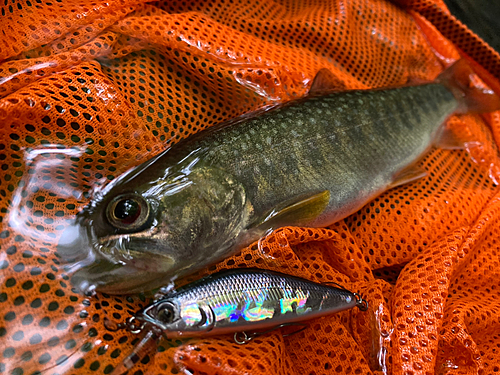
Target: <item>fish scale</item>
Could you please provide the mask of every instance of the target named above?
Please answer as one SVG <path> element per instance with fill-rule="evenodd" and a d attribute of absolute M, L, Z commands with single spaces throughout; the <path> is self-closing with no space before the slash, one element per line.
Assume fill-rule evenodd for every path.
<path fill-rule="evenodd" d="M 457 101 L 443 85 L 429 84 L 384 91 L 362 91 L 347 93 L 336 93 L 326 97 L 314 98 L 305 102 L 306 110 L 301 112 L 302 102 L 263 116 L 237 128 L 227 130 L 219 141 L 219 149 L 226 154 L 234 149 L 241 150 L 240 155 L 244 153 L 246 160 L 252 160 L 252 167 L 257 165 L 260 171 L 270 169 L 269 173 L 256 174 L 249 164 L 233 158 L 224 159 L 215 155 L 208 162 L 219 166 L 245 183 L 249 198 L 257 212 L 270 210 L 275 203 L 284 200 L 291 195 L 299 195 L 310 192 L 312 186 L 317 189 L 333 189 L 330 204 L 322 218 L 310 225 L 324 225 L 338 218 L 330 213 L 332 208 L 341 206 L 335 200 L 345 191 L 354 191 L 368 185 L 381 172 L 385 174 L 382 186 L 378 186 L 376 190 L 384 188 L 389 184 L 393 174 L 416 158 L 428 149 L 430 141 L 442 123 L 457 108 Z M 278 122 L 282 140 L 293 139 L 293 131 L 301 136 L 300 148 L 293 147 L 293 142 L 277 142 L 263 154 L 256 146 L 275 134 L 259 130 L 265 123 L 268 129 Z M 246 143 L 240 136 L 254 128 L 258 130 L 251 143 Z M 330 119 L 323 118 L 325 102 L 333 114 Z M 223 134 L 215 133 L 202 141 L 208 143 Z M 342 217 L 359 208 L 359 203 L 351 206 L 349 212 L 341 212 Z M 350 127 L 347 117 L 354 119 L 359 126 Z M 346 126 L 336 127 L 332 125 L 334 118 Z M 272 168 L 266 165 L 265 159 L 274 161 Z M 347 184 L 343 178 L 346 174 L 352 176 Z M 296 176 L 292 170 L 301 170 L 301 162 L 303 171 Z M 367 109 L 370 118 L 366 118 L 362 111 Z M 323 141 L 315 141 L 318 134 L 322 135 Z M 296 126 L 301 122 L 307 122 L 308 126 Z M 314 142 L 307 141 L 314 138 Z"/>

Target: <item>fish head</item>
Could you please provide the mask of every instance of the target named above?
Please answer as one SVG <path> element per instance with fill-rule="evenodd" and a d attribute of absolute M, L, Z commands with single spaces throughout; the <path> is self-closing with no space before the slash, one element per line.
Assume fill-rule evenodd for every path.
<path fill-rule="evenodd" d="M 240 183 L 219 169 L 191 162 L 187 165 L 177 165 L 160 170 L 152 168 L 139 168 L 114 181 L 95 197 L 89 205 L 77 216 L 75 224 L 68 235 L 60 241 L 58 251 L 62 254 L 75 254 L 80 258 L 80 264 L 73 277 L 74 284 L 84 292 L 94 289 L 108 293 L 133 293 L 147 291 L 160 286 L 181 275 L 196 271 L 225 257 L 244 229 L 250 211 L 244 189 Z"/>

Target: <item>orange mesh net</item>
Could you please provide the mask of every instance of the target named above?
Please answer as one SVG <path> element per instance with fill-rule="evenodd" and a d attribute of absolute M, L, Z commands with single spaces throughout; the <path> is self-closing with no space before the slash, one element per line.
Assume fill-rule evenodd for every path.
<path fill-rule="evenodd" d="M 181 139 L 212 125 L 266 105 L 302 96 L 318 69 L 327 68 L 336 76 L 340 89 L 357 89 L 404 85 L 409 79 L 432 80 L 443 70 L 442 61 L 453 61 L 462 53 L 492 88 L 499 88 L 500 56 L 449 13 L 440 0 L 399 0 L 397 4 L 382 0 L 336 1 L 272 1 L 156 2 L 112 0 L 105 3 L 70 0 L 5 1 L 1 3 L 0 78 L 0 374 L 111 373 L 141 341 L 141 336 L 125 331 L 111 331 L 106 322 L 122 322 L 149 301 L 142 296 L 109 296 L 102 294 L 87 299 L 71 288 L 69 270 L 56 253 L 57 240 L 68 222 L 89 199 L 88 192 Z M 259 251 L 255 245 L 190 279 L 224 268 L 259 266 L 320 282 L 336 281 L 362 293 L 370 303 L 369 313 L 350 311 L 310 321 L 307 330 L 284 338 L 287 329 L 278 330 L 239 347 L 230 335 L 200 340 L 164 341 L 138 359 L 129 374 L 173 374 L 183 371 L 195 374 L 361 374 L 376 373 L 413 374 L 474 374 L 500 372 L 499 331 L 500 194 L 494 182 L 500 175 L 495 145 L 500 139 L 500 112 L 485 116 L 465 115 L 452 117 L 449 124 L 478 140 L 465 151 L 433 150 L 419 163 L 430 173 L 419 181 L 390 190 L 353 215 L 327 229 L 283 228 L 264 240 Z"/>

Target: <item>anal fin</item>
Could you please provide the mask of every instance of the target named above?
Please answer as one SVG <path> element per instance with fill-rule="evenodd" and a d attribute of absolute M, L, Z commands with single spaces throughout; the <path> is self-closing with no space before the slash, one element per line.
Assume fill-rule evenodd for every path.
<path fill-rule="evenodd" d="M 428 172 L 415 165 L 410 165 L 412 166 L 407 167 L 400 171 L 395 174 L 392 182 L 389 188 L 397 187 L 417 180 L 426 176 Z"/>
<path fill-rule="evenodd" d="M 470 138 L 465 135 L 459 134 L 458 132 L 451 129 L 446 125 L 441 127 L 434 142 L 435 147 L 448 150 L 460 150 L 465 149 L 465 144 L 470 141 Z"/>

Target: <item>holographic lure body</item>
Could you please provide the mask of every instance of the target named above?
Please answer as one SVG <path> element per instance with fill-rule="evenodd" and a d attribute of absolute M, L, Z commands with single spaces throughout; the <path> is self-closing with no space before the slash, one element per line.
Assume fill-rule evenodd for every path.
<path fill-rule="evenodd" d="M 275 272 L 253 269 L 226 271 L 212 275 L 185 286 L 147 307 L 136 315 L 136 319 L 161 331 L 169 338 L 184 336 L 191 337 L 270 328 L 326 315 L 358 306 L 361 310 L 367 308 L 367 303 L 357 294 L 344 289 L 319 284 Z"/>

